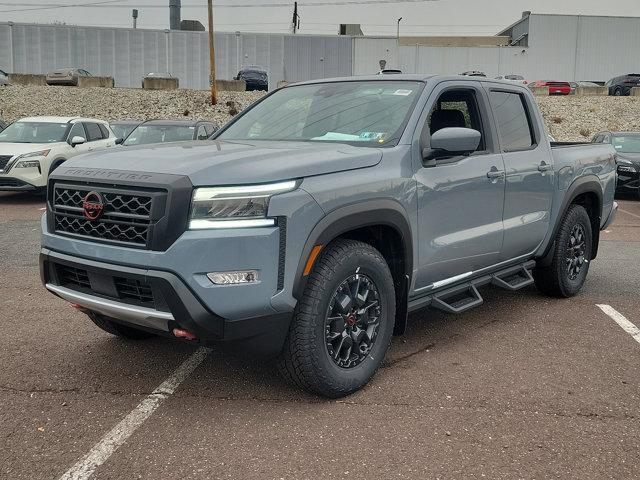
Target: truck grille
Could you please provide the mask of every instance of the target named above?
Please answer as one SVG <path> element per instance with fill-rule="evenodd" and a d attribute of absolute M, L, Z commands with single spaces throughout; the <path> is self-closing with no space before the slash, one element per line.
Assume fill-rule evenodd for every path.
<path fill-rule="evenodd" d="M 56 185 L 53 190 L 53 198 L 52 205 L 54 217 L 54 232 L 75 236 L 92 238 L 131 246 L 146 247 L 150 240 L 150 234 L 152 226 L 152 213 L 153 195 L 149 193 L 109 189 Z M 102 197 L 102 212 L 97 220 L 86 219 L 83 205 L 85 198 L 91 192 L 98 192 Z"/>
<path fill-rule="evenodd" d="M 0 155 L 0 170 L 4 170 L 9 161 L 12 157 L 11 155 Z"/>

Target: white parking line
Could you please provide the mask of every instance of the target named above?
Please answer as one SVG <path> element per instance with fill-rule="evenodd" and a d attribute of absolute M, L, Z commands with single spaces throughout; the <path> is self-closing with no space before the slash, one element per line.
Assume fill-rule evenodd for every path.
<path fill-rule="evenodd" d="M 90 450 L 86 456 L 79 461 L 60 477 L 60 480 L 84 480 L 90 478 L 96 469 L 101 465 L 145 422 L 168 396 L 172 395 L 181 383 L 199 366 L 209 353 L 209 349 L 201 347 L 187 359 L 163 382 L 132 411 L 110 431 Z"/>
<path fill-rule="evenodd" d="M 621 208 L 619 208 L 619 211 L 623 213 L 639 219 L 640 219 L 640 215 L 630 212 Z"/>
<path fill-rule="evenodd" d="M 596 305 L 606 314 L 611 318 L 624 330 L 631 335 L 636 342 L 640 343 L 640 328 L 639 328 L 620 313 L 613 308 L 609 305 L 603 304 Z"/>

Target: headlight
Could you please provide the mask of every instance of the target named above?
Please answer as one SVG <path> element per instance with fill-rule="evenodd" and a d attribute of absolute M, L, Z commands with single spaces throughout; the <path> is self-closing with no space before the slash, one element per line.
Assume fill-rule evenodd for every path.
<path fill-rule="evenodd" d="M 26 158 L 41 157 L 46 157 L 50 151 L 50 149 L 46 149 L 48 150 L 45 150 L 33 152 L 22 154 L 17 157 L 16 156 L 16 160 L 21 160 Z"/>
<path fill-rule="evenodd" d="M 46 157 L 50 151 L 50 149 L 46 149 L 48 150 L 44 150 L 22 154 L 17 156 L 7 167 L 12 168 L 27 168 L 40 167 L 40 163 L 36 160 L 22 161 L 26 159 L 37 157 Z"/>
<path fill-rule="evenodd" d="M 13 168 L 39 168 L 40 164 L 38 160 L 31 160 L 27 161 L 18 161 Z"/>
<path fill-rule="evenodd" d="M 270 226 L 276 225 L 274 219 L 266 218 L 270 198 L 274 195 L 294 190 L 298 186 L 298 181 L 288 181 L 278 183 L 248 186 L 219 187 L 207 188 L 199 188 L 194 191 L 191 210 L 189 229 L 234 228 Z"/>
<path fill-rule="evenodd" d="M 617 170 L 621 172 L 631 173 L 635 173 L 637 171 L 636 170 L 633 166 L 627 165 L 618 165 Z"/>

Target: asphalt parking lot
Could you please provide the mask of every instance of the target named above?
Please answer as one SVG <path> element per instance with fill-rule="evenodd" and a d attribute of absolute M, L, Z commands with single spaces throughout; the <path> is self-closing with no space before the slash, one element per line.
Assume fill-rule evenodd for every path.
<path fill-rule="evenodd" d="M 431 309 L 412 316 L 408 334 L 395 339 L 384 365 L 366 389 L 341 401 L 327 401 L 303 394 L 281 381 L 272 365 L 235 359 L 160 338 L 136 343 L 119 340 L 99 330 L 69 305 L 47 293 L 39 282 L 37 259 L 43 199 L 24 195 L 0 194 L 0 449 L 0 478 L 24 479 L 83 478 L 93 470 L 93 478 L 269 479 L 356 478 L 616 478 L 640 478 L 640 332 L 627 325 L 626 330 L 598 305 L 607 305 L 640 327 L 640 201 L 622 200 L 616 222 L 602 237 L 599 257 L 592 265 L 584 292 L 570 301 L 542 297 L 533 288 L 514 293 L 484 288 L 485 305 L 455 317 Z"/>

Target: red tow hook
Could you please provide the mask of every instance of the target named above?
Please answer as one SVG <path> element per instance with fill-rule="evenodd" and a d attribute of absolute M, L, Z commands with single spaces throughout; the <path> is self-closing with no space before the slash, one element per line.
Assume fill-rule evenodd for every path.
<path fill-rule="evenodd" d="M 183 329 L 178 328 L 174 328 L 172 331 L 173 335 L 179 338 L 182 338 L 191 341 L 196 340 L 197 338 L 194 334 Z"/>
<path fill-rule="evenodd" d="M 75 303 L 71 303 L 70 301 L 70 306 L 79 311 L 83 313 L 89 312 L 87 311 L 89 310 L 85 307 L 81 305 Z"/>

